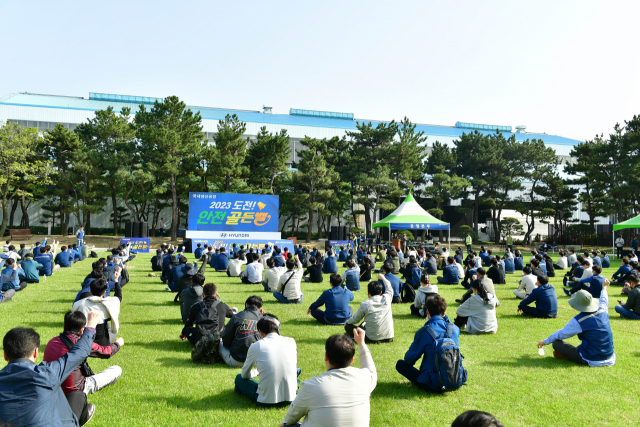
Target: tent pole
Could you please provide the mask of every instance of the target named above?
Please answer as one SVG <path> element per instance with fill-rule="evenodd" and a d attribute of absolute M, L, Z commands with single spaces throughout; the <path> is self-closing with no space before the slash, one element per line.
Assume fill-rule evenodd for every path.
<path fill-rule="evenodd" d="M 448 249 L 449 253 L 451 251 L 450 246 L 450 228 L 449 226 L 448 233 Z"/>
<path fill-rule="evenodd" d="M 612 225 L 612 258 L 615 259 L 615 232 L 613 228 L 613 223 Z"/>

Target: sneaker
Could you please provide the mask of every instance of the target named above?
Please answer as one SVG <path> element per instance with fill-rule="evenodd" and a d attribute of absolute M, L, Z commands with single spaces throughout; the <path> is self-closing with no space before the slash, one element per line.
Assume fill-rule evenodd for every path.
<path fill-rule="evenodd" d="M 86 424 L 91 420 L 95 413 L 96 407 L 94 404 L 89 403 L 87 406 L 87 411 L 85 415 L 83 415 L 79 421 L 80 426 L 82 426 Z"/>
<path fill-rule="evenodd" d="M 569 291 L 567 288 L 563 288 L 564 293 L 569 297 L 571 297 L 570 289 Z"/>
<path fill-rule="evenodd" d="M 554 350 L 553 353 L 553 357 L 555 358 L 568 360 L 570 360 L 558 352 Z"/>
<path fill-rule="evenodd" d="M 462 303 L 464 302 L 460 299 L 456 299 L 455 302 L 458 303 Z"/>
<path fill-rule="evenodd" d="M 173 292 L 172 291 L 171 289 L 167 287 L 166 289 L 165 287 L 165 291 L 169 292 Z"/>

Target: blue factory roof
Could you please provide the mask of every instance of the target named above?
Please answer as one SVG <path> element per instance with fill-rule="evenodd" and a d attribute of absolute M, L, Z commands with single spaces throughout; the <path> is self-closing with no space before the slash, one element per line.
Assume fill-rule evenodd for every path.
<path fill-rule="evenodd" d="M 241 121 L 252 123 L 264 124 L 302 126 L 355 130 L 357 122 L 370 122 L 374 125 L 381 122 L 377 120 L 360 119 L 346 120 L 343 113 L 326 113 L 320 116 L 291 114 L 265 114 L 259 111 L 236 110 L 194 106 L 187 106 L 194 111 L 199 111 L 203 119 L 216 120 L 223 120 L 227 114 L 236 114 Z M 29 93 L 16 93 L 0 98 L 0 104 L 33 107 L 55 108 L 77 110 L 95 111 L 105 109 L 110 105 L 118 112 L 124 107 L 130 107 L 133 114 L 137 111 L 141 100 L 154 100 L 155 98 L 121 95 L 93 94 L 90 99 L 79 97 L 33 94 Z M 472 132 L 472 129 L 458 127 L 421 124 L 416 124 L 416 130 L 421 131 L 430 136 L 445 136 L 455 138 L 461 136 L 463 132 Z M 522 141 L 528 139 L 541 139 L 547 144 L 575 146 L 582 141 L 553 135 L 530 133 L 515 133 L 517 141 Z M 495 131 L 478 130 L 483 133 L 489 134 Z M 339 114 L 339 118 L 331 118 L 331 114 Z M 507 138 L 513 133 L 503 132 Z M 295 110 L 296 113 L 302 110 Z"/>

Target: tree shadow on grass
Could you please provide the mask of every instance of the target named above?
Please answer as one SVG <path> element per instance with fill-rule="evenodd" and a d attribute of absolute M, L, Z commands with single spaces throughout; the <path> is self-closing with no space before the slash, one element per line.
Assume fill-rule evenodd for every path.
<path fill-rule="evenodd" d="M 25 327 L 36 328 L 60 328 L 60 332 L 61 331 L 63 330 L 63 323 L 61 318 L 60 321 L 42 322 L 23 322 L 23 323 Z"/>
<path fill-rule="evenodd" d="M 549 369 L 570 368 L 578 365 L 566 360 L 560 360 L 553 357 L 546 357 L 523 355 L 521 356 L 510 360 L 490 361 L 485 361 L 484 364 L 490 366 L 516 368 L 528 367 Z"/>

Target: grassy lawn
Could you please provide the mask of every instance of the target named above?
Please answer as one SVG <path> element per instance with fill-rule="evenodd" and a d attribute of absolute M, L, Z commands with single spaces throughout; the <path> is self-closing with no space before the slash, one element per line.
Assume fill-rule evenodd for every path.
<path fill-rule="evenodd" d="M 501 305 L 497 310 L 499 329 L 496 335 L 473 336 L 462 333 L 459 340 L 465 367 L 469 372 L 468 385 L 457 391 L 443 395 L 426 393 L 414 387 L 395 371 L 395 362 L 404 355 L 423 320 L 410 316 L 408 304 L 394 305 L 395 342 L 370 347 L 378 372 L 378 384 L 371 398 L 371 426 L 448 426 L 458 414 L 470 409 L 484 410 L 495 415 L 507 426 L 637 426 L 640 418 L 633 409 L 638 399 L 632 391 L 640 378 L 638 367 L 640 323 L 621 319 L 613 309 L 620 291 L 618 287 L 609 287 L 611 324 L 618 361 L 613 368 L 585 368 L 551 357 L 552 348 L 547 345 L 545 357 L 538 356 L 536 343 L 563 326 L 577 313 L 570 307 L 561 289 L 563 272 L 559 276 L 551 279 L 559 297 L 558 319 L 546 320 L 521 318 L 516 312 L 519 301 L 512 293 L 520 274 L 507 275 L 507 285 L 495 285 Z M 247 399 L 233 392 L 234 379 L 239 370 L 222 364 L 205 366 L 192 364 L 190 360 L 191 344 L 177 339 L 182 327 L 178 305 L 173 302 L 174 293 L 165 292 L 159 278 L 148 277 L 151 255 L 141 254 L 131 264 L 131 281 L 125 288 L 120 323 L 125 345 L 112 360 L 90 359 L 94 372 L 116 363 L 123 368 L 124 374 L 117 384 L 89 397 L 98 408 L 91 426 L 191 426 L 203 421 L 209 425 L 240 426 L 277 426 L 282 420 L 287 408 L 258 409 Z M 222 300 L 241 309 L 247 297 L 256 294 L 265 300 L 264 310 L 275 314 L 282 320 L 282 334 L 296 339 L 298 347 L 298 366 L 302 368 L 301 380 L 324 372 L 324 342 L 329 335 L 344 332 L 340 326 L 322 326 L 306 315 L 307 308 L 328 286 L 328 276 L 323 284 L 303 283 L 304 303 L 299 305 L 279 304 L 259 286 L 240 284 L 238 279 L 207 270 L 207 282 L 217 283 Z M 81 282 L 91 269 L 89 259 L 55 274 L 43 283 L 30 285 L 9 303 L 0 305 L 0 336 L 15 326 L 34 327 L 41 336 L 41 355 L 48 340 L 62 332 L 63 314 L 70 309 Z M 440 286 L 440 293 L 449 303 L 448 315 L 453 319 L 458 304 L 453 301 L 464 293 L 462 286 Z M 355 310 L 366 297 L 366 284 L 352 303 Z M 603 273 L 608 278 L 618 268 L 619 260 Z"/>

